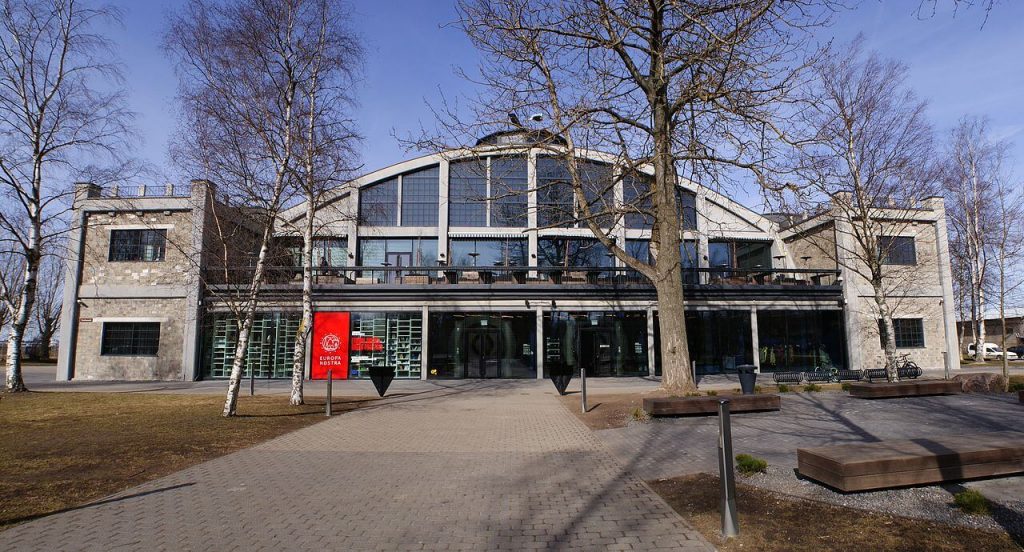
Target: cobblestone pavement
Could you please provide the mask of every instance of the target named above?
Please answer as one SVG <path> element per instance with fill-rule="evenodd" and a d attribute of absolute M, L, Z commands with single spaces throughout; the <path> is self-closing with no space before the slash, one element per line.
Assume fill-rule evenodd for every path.
<path fill-rule="evenodd" d="M 466 383 L 391 400 L 347 414 L 129 490 L 96 503 L 20 525 L 0 535 L 4 548 L 14 550 L 544 550 L 712 550 L 705 540 L 602 447 L 598 439 L 559 404 L 548 388 L 514 382 Z"/>
<path fill-rule="evenodd" d="M 1021 430 L 1020 421 L 1024 406 L 1017 403 L 1015 396 L 974 394 L 877 400 L 855 399 L 843 392 L 782 394 L 782 410 L 777 412 L 735 414 L 731 417 L 734 452 L 751 454 L 767 459 L 772 466 L 796 468 L 796 448 L 992 431 Z M 594 432 L 608 448 L 637 475 L 645 480 L 695 473 L 717 471 L 717 447 L 718 421 L 716 416 L 656 419 L 651 423 Z"/>

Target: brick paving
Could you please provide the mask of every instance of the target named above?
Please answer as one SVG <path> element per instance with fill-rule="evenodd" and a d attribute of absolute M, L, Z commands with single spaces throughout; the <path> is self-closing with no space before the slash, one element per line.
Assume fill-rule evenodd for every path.
<path fill-rule="evenodd" d="M 731 416 L 734 452 L 751 454 L 764 458 L 773 466 L 796 468 L 796 448 L 992 431 L 1022 430 L 1020 422 L 1024 407 L 1016 401 L 1016 396 L 973 394 L 876 400 L 854 399 L 845 393 L 825 392 L 817 393 L 782 394 L 782 410 L 777 412 L 743 413 Z M 704 472 L 717 472 L 717 416 L 655 419 L 652 423 L 594 432 L 608 449 L 633 473 L 645 480 Z"/>
<path fill-rule="evenodd" d="M 602 447 L 599 440 L 558 403 L 548 384 L 507 382 L 487 383 L 466 382 L 401 398 L 340 416 L 248 449 L 207 462 L 86 506 L 17 526 L 0 535 L 7 550 L 521 550 L 713 550 L 701 536 Z"/>

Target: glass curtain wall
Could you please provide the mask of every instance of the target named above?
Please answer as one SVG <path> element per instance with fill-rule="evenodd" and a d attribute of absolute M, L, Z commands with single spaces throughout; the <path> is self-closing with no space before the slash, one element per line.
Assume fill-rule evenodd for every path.
<path fill-rule="evenodd" d="M 737 371 L 737 366 L 745 364 L 753 364 L 750 310 L 737 311 L 723 310 L 721 311 L 686 311 L 687 335 L 691 360 L 696 362 L 697 376 Z M 661 375 L 660 332 L 660 325 L 657 313 L 655 313 L 655 344 L 656 374 Z"/>
<path fill-rule="evenodd" d="M 401 226 L 429 226 L 436 227 L 438 223 L 438 207 L 439 195 L 438 191 L 439 179 L 439 167 L 435 166 L 402 175 L 402 195 Z"/>
<path fill-rule="evenodd" d="M 497 266 L 501 267 L 516 266 L 527 266 L 528 244 L 527 239 L 513 238 L 485 239 L 463 238 L 452 238 L 450 244 L 450 261 L 453 266 L 473 267 L 471 266 L 488 267 Z"/>
<path fill-rule="evenodd" d="M 435 379 L 470 378 L 536 378 L 536 315 L 532 312 L 510 313 L 431 313 L 430 318 L 430 357 L 428 365 L 428 378 Z"/>
<path fill-rule="evenodd" d="M 258 378 L 291 378 L 294 353 L 294 343 L 301 315 L 297 313 L 262 313 L 256 315 L 250 335 L 243 375 L 248 378 L 251 374 Z M 202 374 L 204 378 L 229 378 L 237 343 L 237 319 L 229 314 L 214 314 L 207 317 L 203 330 L 203 342 L 204 348 Z"/>
<path fill-rule="evenodd" d="M 695 240 L 683 240 L 681 243 L 681 257 L 683 273 L 683 284 L 697 284 L 699 281 L 699 275 L 695 269 L 699 266 L 697 243 Z M 650 264 L 654 261 L 650 252 L 650 240 L 644 239 L 626 239 L 626 251 L 635 258 Z"/>
<path fill-rule="evenodd" d="M 415 379 L 420 377 L 421 371 L 422 336 L 422 317 L 420 313 L 398 312 L 352 312 L 350 316 L 351 324 L 350 357 L 350 378 L 368 378 L 370 366 L 394 366 L 396 378 Z"/>
<path fill-rule="evenodd" d="M 645 312 L 615 312 L 611 311 L 571 312 L 561 312 L 555 311 L 544 314 L 544 376 L 548 378 L 552 370 L 568 369 L 578 376 L 581 364 L 587 367 L 587 376 L 641 376 L 648 375 L 647 321 Z"/>
<path fill-rule="evenodd" d="M 832 368 L 845 369 L 846 365 L 845 333 L 841 311 L 759 310 L 757 314 L 758 325 L 760 366 L 762 372 L 828 370 Z"/>
<path fill-rule="evenodd" d="M 608 249 L 596 239 L 568 237 L 570 238 L 541 238 L 538 242 L 538 256 L 539 266 L 546 267 L 609 267 L 614 266 L 613 256 Z"/>
<path fill-rule="evenodd" d="M 433 237 L 426 238 L 359 238 L 359 264 L 365 267 L 382 266 L 398 268 L 405 267 L 427 267 L 437 264 L 437 239 Z M 362 276 L 374 278 L 381 282 L 393 283 L 412 273 L 404 270 L 392 271 L 364 271 Z"/>

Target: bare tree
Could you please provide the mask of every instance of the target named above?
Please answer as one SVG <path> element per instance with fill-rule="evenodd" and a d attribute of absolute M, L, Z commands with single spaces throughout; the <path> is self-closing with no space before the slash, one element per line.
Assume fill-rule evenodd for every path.
<path fill-rule="evenodd" d="M 983 362 L 986 331 L 984 321 L 991 276 L 989 270 L 995 237 L 992 218 L 997 208 L 997 197 L 1008 145 L 1004 142 L 992 140 L 989 136 L 986 119 L 965 117 L 952 132 L 951 139 L 943 170 L 943 185 L 946 198 L 950 205 L 949 218 L 955 241 L 960 244 L 960 255 L 954 257 L 954 261 L 963 261 L 964 265 L 960 268 L 967 276 L 968 291 L 976 362 Z"/>
<path fill-rule="evenodd" d="M 45 241 L 65 230 L 63 215 L 70 209 L 70 190 L 66 183 L 89 164 L 105 157 L 116 159 L 127 147 L 128 125 L 133 115 L 126 110 L 122 92 L 117 88 L 122 79 L 108 40 L 95 33 L 95 26 L 119 19 L 119 13 L 111 8 L 92 8 L 77 0 L 9 0 L 0 9 L 0 189 L 5 205 L 0 211 L 0 228 L 5 237 L 4 250 L 18 257 L 19 277 L 5 288 L 5 306 L 12 320 L 8 337 L 6 390 L 25 391 L 21 370 L 21 346 L 37 297 L 38 276 Z"/>
<path fill-rule="evenodd" d="M 43 257 L 40 269 L 40 281 L 37 290 L 37 297 L 34 307 L 34 319 L 36 327 L 36 337 L 39 344 L 39 356 L 43 359 L 49 359 L 51 345 L 59 327 L 62 304 L 63 280 L 64 271 L 62 265 L 63 256 L 52 252 L 46 252 Z"/>
<path fill-rule="evenodd" d="M 925 259 L 917 252 L 912 266 L 900 266 L 904 243 L 895 238 L 909 230 L 920 201 L 934 194 L 933 131 L 925 115 L 926 105 L 905 85 L 907 70 L 903 64 L 864 52 L 860 37 L 851 44 L 820 59 L 814 66 L 815 81 L 806 94 L 806 109 L 801 111 L 797 123 L 806 126 L 809 139 L 796 150 L 795 173 L 801 182 L 789 195 L 803 211 L 828 212 L 835 221 L 835 239 L 820 249 L 823 255 L 836 261 L 849 274 L 859 276 L 869 283 L 873 294 L 873 318 L 880 321 L 879 327 L 889 381 L 898 381 L 893 315 L 899 291 L 911 286 Z"/>
<path fill-rule="evenodd" d="M 303 405 L 303 381 L 307 340 L 312 328 L 312 294 L 314 265 L 319 261 L 313 258 L 317 216 L 325 194 L 342 186 L 352 172 L 355 155 L 354 145 L 359 138 L 348 110 L 353 105 L 352 84 L 361 62 L 361 46 L 346 24 L 347 14 L 339 2 L 332 0 L 310 0 L 299 3 L 301 32 L 309 37 L 300 44 L 307 49 L 301 56 L 308 58 L 309 69 L 299 86 L 297 119 L 304 122 L 297 140 L 296 184 L 305 203 L 305 212 L 299 231 L 302 237 L 302 318 L 295 338 L 290 405 Z"/>
<path fill-rule="evenodd" d="M 683 226 L 678 190 L 683 177 L 709 185 L 736 169 L 753 172 L 762 182 L 768 159 L 764 154 L 765 137 L 774 127 L 774 105 L 784 98 L 801 63 L 805 25 L 823 23 L 828 12 L 821 2 L 742 1 L 738 2 L 663 0 L 619 2 L 607 0 L 567 3 L 550 0 L 464 0 L 459 3 L 460 24 L 485 59 L 479 74 L 466 77 L 481 83 L 486 91 L 474 102 L 472 123 L 460 124 L 458 114 L 444 122 L 450 139 L 506 127 L 510 114 L 542 113 L 548 122 L 543 132 L 532 131 L 533 146 L 562 161 L 566 177 L 539 184 L 532 192 L 552 200 L 543 209 L 565 211 L 538 217 L 552 226 L 576 224 L 588 229 L 617 259 L 652 282 L 658 296 L 664 388 L 677 392 L 694 389 L 686 334 L 681 245 Z M 647 218 L 651 233 L 649 258 L 636 258 L 614 239 L 613 229 L 629 214 Z M 579 158 L 592 150 L 607 152 L 613 178 L 600 177 Z M 619 180 L 631 181 L 632 196 L 620 202 L 615 191 Z"/>
<path fill-rule="evenodd" d="M 218 181 L 221 193 L 229 197 L 250 228 L 256 235 L 247 286 L 239 313 L 236 346 L 223 414 L 230 417 L 236 413 L 238 392 L 260 290 L 274 257 L 273 240 L 276 219 L 294 190 L 297 152 L 302 123 L 298 106 L 302 84 L 307 82 L 314 60 L 309 55 L 322 27 L 314 18 L 309 26 L 307 3 L 301 0 L 243 2 L 239 0 L 192 0 L 173 19 L 164 41 L 177 64 L 180 77 L 179 95 L 186 121 L 182 134 L 184 145 L 178 151 L 192 157 L 184 169 Z M 232 253 L 225 251 L 224 260 L 229 260 Z"/>
<path fill-rule="evenodd" d="M 1009 376 L 1006 338 L 1010 331 L 1007 324 L 1006 309 L 1008 299 L 1024 285 L 1024 280 L 1019 271 L 1023 268 L 1019 258 L 1024 251 L 1024 194 L 1020 183 L 1008 184 L 1007 178 L 1000 178 L 996 184 L 995 204 L 993 213 L 995 266 L 998 277 L 998 285 L 996 296 L 998 301 L 1001 330 L 1000 346 L 1004 352 L 1001 359 L 1004 391 L 1009 391 Z"/>

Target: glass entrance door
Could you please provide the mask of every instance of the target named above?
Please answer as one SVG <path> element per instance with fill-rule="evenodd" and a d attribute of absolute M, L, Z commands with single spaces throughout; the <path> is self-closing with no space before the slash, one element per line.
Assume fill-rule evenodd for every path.
<path fill-rule="evenodd" d="M 588 327 L 582 327 L 579 332 L 580 352 L 581 363 L 586 367 L 588 376 L 614 376 L 613 339 L 613 334 L 608 328 Z"/>
<path fill-rule="evenodd" d="M 398 269 L 412 265 L 412 252 L 388 252 L 386 256 L 387 262 L 386 266 L 389 266 Z M 387 283 L 393 283 L 400 282 L 404 271 L 398 270 L 387 272 Z"/>
<path fill-rule="evenodd" d="M 502 340 L 497 329 L 491 328 L 473 328 L 466 331 L 466 360 L 465 373 L 467 378 L 496 378 L 501 377 Z"/>

